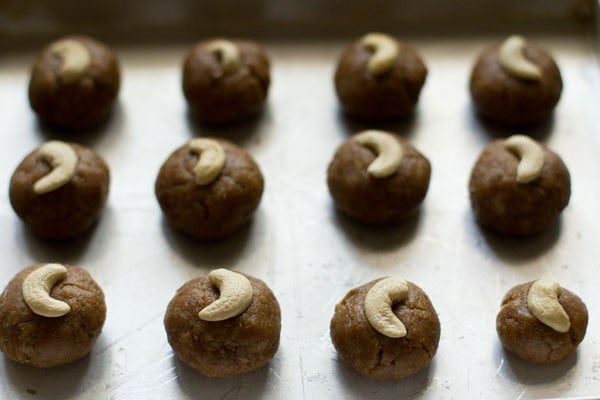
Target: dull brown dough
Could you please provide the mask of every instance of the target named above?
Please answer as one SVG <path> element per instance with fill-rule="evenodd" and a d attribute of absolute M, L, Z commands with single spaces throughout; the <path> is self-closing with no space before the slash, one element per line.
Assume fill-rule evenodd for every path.
<path fill-rule="evenodd" d="M 168 222 L 174 227 L 200 240 L 216 240 L 223 239 L 231 235 L 249 220 L 260 202 L 264 186 L 263 177 L 257 164 L 247 152 L 229 141 L 218 139 L 214 139 L 223 146 L 226 154 L 226 163 L 221 173 L 216 180 L 206 185 L 196 185 L 193 169 L 198 160 L 198 155 L 191 151 L 187 144 L 174 151 L 161 168 L 155 184 L 156 196 Z"/>
<path fill-rule="evenodd" d="M 471 203 L 477 219 L 480 224 L 503 233 L 518 235 L 530 235 L 541 231 L 552 225 L 563 209 L 567 206 L 570 196 L 570 175 L 561 158 L 542 144 L 544 155 L 544 164 L 540 177 L 528 183 L 516 183 L 516 172 L 519 161 L 518 157 L 504 147 L 504 140 L 496 140 L 484 148 L 472 170 L 469 185 Z"/>
<path fill-rule="evenodd" d="M 470 82 L 470 91 L 475 107 L 479 114 L 497 123 L 511 126 L 528 125 L 542 122 L 549 116 L 560 98 L 562 89 L 562 79 L 557 65 L 548 53 L 534 45 L 527 43 L 524 52 L 526 58 L 534 62 L 542 70 L 542 77 L 540 81 L 536 82 L 513 77 L 506 72 L 498 61 L 499 43 L 485 50 L 476 61 L 472 71 Z"/>
<path fill-rule="evenodd" d="M 91 52 L 92 64 L 82 77 L 71 83 L 65 83 L 58 78 L 57 73 L 62 64 L 61 60 L 57 56 L 52 54 L 51 47 L 53 43 L 49 44 L 40 54 L 34 64 L 29 85 L 29 98 L 31 107 L 37 114 L 40 120 L 47 125 L 74 130 L 83 130 L 95 127 L 108 118 L 116 100 L 120 86 L 120 69 L 116 55 L 108 46 L 87 36 L 68 36 L 63 39 L 72 39 L 80 42 Z"/>
<path fill-rule="evenodd" d="M 440 323 L 435 310 L 426 294 L 417 286 L 408 281 L 409 291 L 407 300 L 394 304 L 392 308 L 394 313 L 403 323 L 407 330 L 407 336 L 400 338 L 390 338 L 376 331 L 368 322 L 364 309 L 364 302 L 367 292 L 380 279 L 377 279 L 349 291 L 341 302 L 336 305 L 335 312 L 330 325 L 331 338 L 341 360 L 364 376 L 380 380 L 397 380 L 417 372 L 429 365 L 437 350 L 440 334 Z"/>
<path fill-rule="evenodd" d="M 378 76 L 373 76 L 367 69 L 367 64 L 373 52 L 359 40 L 348 46 L 343 52 L 339 60 L 335 73 L 334 81 L 337 95 L 345 112 L 350 116 L 366 120 L 382 120 L 408 116 L 413 110 L 418 101 L 421 90 L 425 82 L 427 74 L 427 68 L 418 54 L 412 47 L 398 40 L 399 54 L 391 70 Z"/>
<path fill-rule="evenodd" d="M 428 190 L 431 168 L 429 161 L 411 145 L 405 140 L 397 136 L 393 135 L 403 148 L 404 154 L 402 163 L 396 173 L 384 178 L 376 178 L 367 173 L 367 167 L 376 157 L 375 153 L 352 138 L 343 143 L 336 152 L 328 168 L 327 175 L 328 187 L 337 207 L 352 218 L 365 223 L 382 224 L 400 222 L 412 214 L 422 202 Z"/>
<path fill-rule="evenodd" d="M 22 292 L 22 283 L 29 273 L 46 264 L 35 264 L 18 273 L 9 283 L 0 297 L 0 350 L 10 359 L 19 363 L 45 368 L 68 364 L 81 358 L 88 353 L 100 334 L 105 320 L 106 310 L 103 292 L 87 271 L 77 266 L 67 266 L 67 275 L 52 288 L 49 296 L 68 303 L 71 308 L 70 312 L 61 317 L 49 318 L 37 315 L 26 305 Z"/>
<path fill-rule="evenodd" d="M 81 234 L 91 228 L 98 219 L 105 205 L 109 190 L 110 176 L 108 167 L 104 160 L 96 153 L 90 149 L 75 143 L 68 143 L 75 151 L 79 159 L 75 176 L 63 186 L 50 192 L 42 194 L 36 194 L 33 189 L 34 183 L 52 170 L 50 164 L 39 156 L 39 148 L 27 155 L 14 172 L 11 179 L 9 193 L 12 207 L 19 216 L 36 234 L 53 239 L 67 239 Z"/>
<path fill-rule="evenodd" d="M 529 282 L 513 287 L 505 296 L 496 320 L 496 328 L 500 339 L 504 347 L 529 362 L 546 364 L 557 363 L 565 359 L 574 351 L 585 336 L 588 320 L 588 314 L 586 306 L 577 295 L 561 287 L 558 298 L 559 302 L 569 317 L 571 326 L 568 332 L 560 333 L 539 321 L 530 311 L 527 304 L 528 291 L 534 282 Z"/>
<path fill-rule="evenodd" d="M 193 115 L 200 121 L 211 124 L 224 124 L 238 122 L 249 118 L 259 113 L 263 107 L 267 96 L 270 82 L 269 60 L 263 49 L 256 43 L 244 40 L 237 40 L 231 41 L 239 47 L 242 59 L 241 64 L 237 70 L 231 73 L 225 73 L 217 55 L 208 51 L 207 47 L 213 40 L 208 40 L 196 44 L 190 51 L 186 57 L 183 69 L 183 92 Z"/>
<path fill-rule="evenodd" d="M 169 303 L 164 319 L 168 340 L 177 355 L 184 363 L 197 370 L 204 375 L 212 377 L 223 377 L 246 373 L 266 365 L 278 350 L 281 326 L 280 307 L 273 293 L 264 282 L 251 276 L 245 275 L 251 283 L 253 290 L 253 297 L 250 305 L 241 315 L 222 321 L 206 321 L 199 319 L 198 312 L 219 298 L 219 291 L 211 285 L 207 276 L 195 278 L 184 284 Z"/>

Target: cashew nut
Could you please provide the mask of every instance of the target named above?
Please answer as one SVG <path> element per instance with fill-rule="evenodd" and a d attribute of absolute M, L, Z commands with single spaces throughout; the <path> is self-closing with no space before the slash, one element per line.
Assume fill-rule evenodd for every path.
<path fill-rule="evenodd" d="M 559 283 L 545 279 L 541 279 L 534 282 L 530 288 L 527 298 L 528 307 L 532 314 L 541 322 L 556 331 L 562 333 L 568 332 L 570 328 L 570 319 L 563 307 L 559 302 L 558 297 L 560 290 Z"/>
<path fill-rule="evenodd" d="M 31 272 L 24 280 L 22 284 L 22 292 L 25 302 L 34 313 L 38 315 L 51 318 L 63 316 L 70 311 L 70 306 L 65 302 L 50 297 L 49 293 L 55 284 L 66 276 L 67 272 L 67 268 L 61 264 L 49 263 Z"/>
<path fill-rule="evenodd" d="M 212 303 L 204 308 L 199 313 L 200 319 L 207 321 L 222 321 L 237 316 L 246 310 L 252 302 L 253 294 L 253 289 L 249 280 L 244 276 L 238 273 L 222 268 L 211 271 L 208 276 L 211 284 L 219 289 L 220 297 Z"/>
<path fill-rule="evenodd" d="M 382 131 L 368 130 L 354 136 L 354 139 L 362 145 L 374 151 L 378 155 L 367 168 L 369 174 L 376 178 L 383 178 L 394 174 L 398 169 L 402 162 L 404 153 L 402 145 L 390 134 Z"/>
<path fill-rule="evenodd" d="M 544 151 L 540 144 L 528 137 L 523 135 L 514 135 L 505 140 L 505 148 L 520 158 L 517 169 L 516 178 L 517 183 L 528 183 L 536 179 L 540 176 L 544 163 Z"/>
<path fill-rule="evenodd" d="M 239 66 L 241 62 L 241 55 L 239 47 L 234 43 L 228 40 L 222 39 L 216 39 L 209 43 L 207 47 L 208 51 L 216 54 L 226 74 L 234 72 Z"/>
<path fill-rule="evenodd" d="M 198 154 L 199 158 L 197 163 L 193 171 L 195 175 L 195 180 L 198 185 L 206 185 L 214 181 L 221 172 L 224 167 L 226 160 L 226 155 L 222 146 L 216 140 L 201 138 L 197 138 L 189 142 L 188 146 L 194 153 Z"/>
<path fill-rule="evenodd" d="M 78 40 L 70 39 L 63 39 L 52 44 L 50 51 L 62 60 L 62 64 L 58 72 L 59 79 L 66 83 L 72 83 L 84 75 L 89 68 L 92 61 L 91 54 L 85 45 Z"/>
<path fill-rule="evenodd" d="M 391 69 L 396 61 L 399 51 L 397 43 L 391 36 L 380 33 L 369 33 L 361 38 L 361 43 L 368 48 L 374 51 L 368 62 L 367 67 L 368 71 L 373 75 L 377 76 L 385 73 Z"/>
<path fill-rule="evenodd" d="M 403 323 L 393 312 L 392 305 L 397 302 L 407 299 L 408 295 L 408 284 L 405 280 L 392 277 L 381 279 L 370 288 L 365 297 L 364 306 L 366 316 L 371 326 L 380 333 L 388 337 L 396 338 L 406 336 L 407 332 Z"/>
<path fill-rule="evenodd" d="M 500 48 L 498 57 L 500 65 L 510 74 L 515 77 L 527 80 L 536 81 L 540 81 L 542 77 L 542 73 L 541 68 L 525 57 L 524 50 L 526 42 L 524 38 L 514 34 L 504 41 Z"/>
<path fill-rule="evenodd" d="M 38 151 L 39 156 L 50 164 L 52 169 L 49 173 L 36 181 L 33 186 L 33 189 L 36 194 L 44 194 L 56 190 L 69 182 L 75 176 L 79 158 L 72 146 L 64 142 L 58 141 L 49 141 L 42 145 Z"/>

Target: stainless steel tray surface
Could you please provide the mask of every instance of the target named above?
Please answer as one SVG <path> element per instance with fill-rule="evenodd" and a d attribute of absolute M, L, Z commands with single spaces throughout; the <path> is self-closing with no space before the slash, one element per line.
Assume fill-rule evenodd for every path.
<path fill-rule="evenodd" d="M 264 42 L 272 60 L 272 84 L 267 107 L 261 118 L 240 126 L 218 129 L 202 127 L 189 119 L 180 86 L 180 64 L 189 44 L 116 48 L 122 62 L 123 82 L 119 104 L 110 121 L 97 132 L 77 138 L 49 132 L 39 126 L 27 103 L 27 84 L 34 53 L 4 54 L 0 59 L 0 112 L 2 119 L 0 147 L 0 252 L 5 260 L 0 276 L 2 286 L 21 269 L 35 262 L 54 260 L 86 267 L 105 290 L 108 312 L 103 333 L 89 356 L 73 364 L 47 371 L 21 366 L 0 357 L 0 398 L 5 399 L 401 399 L 521 399 L 600 396 L 600 297 L 598 283 L 600 225 L 596 214 L 600 197 L 600 125 L 596 121 L 600 104 L 600 79 L 592 35 L 576 34 L 564 36 L 538 35 L 531 38 L 552 51 L 562 71 L 565 89 L 552 121 L 533 130 L 505 131 L 486 125 L 473 115 L 467 88 L 472 61 L 483 48 L 501 36 L 466 38 L 405 38 L 418 48 L 430 69 L 416 114 L 406 122 L 382 126 L 406 137 L 431 160 L 433 171 L 429 192 L 419 213 L 398 227 L 376 228 L 356 224 L 334 210 L 325 182 L 326 168 L 337 146 L 354 132 L 373 127 L 350 121 L 340 114 L 332 83 L 334 67 L 344 42 Z M 167 342 L 162 320 L 168 302 L 184 282 L 215 267 L 235 268 L 263 279 L 274 290 L 282 309 L 281 346 L 269 366 L 243 376 L 224 379 L 206 379 L 177 360 Z M 440 316 L 442 333 L 439 350 L 429 368 L 400 382 L 382 383 L 365 379 L 340 362 L 329 338 L 329 323 L 336 303 L 352 288 L 380 276 L 399 275 L 418 284 L 428 293 Z M 154 181 L 160 165 L 174 149 L 197 135 L 215 135 L 232 140 L 251 152 L 262 168 L 266 184 L 263 200 L 251 223 L 228 241 L 201 245 L 172 230 L 165 223 L 154 195 Z M 559 223 L 537 237 L 516 239 L 491 234 L 474 223 L 466 184 L 475 158 L 489 140 L 515 133 L 533 134 L 560 154 L 572 173 L 572 198 Z M 15 167 L 31 149 L 52 138 L 80 141 L 104 155 L 111 168 L 111 189 L 108 206 L 94 231 L 78 240 L 57 243 L 41 240 L 25 230 L 8 203 L 8 182 Z M 495 318 L 503 295 L 511 286 L 543 276 L 553 277 L 585 299 L 591 316 L 587 335 L 575 355 L 556 366 L 532 366 L 503 351 L 495 331 Z"/>

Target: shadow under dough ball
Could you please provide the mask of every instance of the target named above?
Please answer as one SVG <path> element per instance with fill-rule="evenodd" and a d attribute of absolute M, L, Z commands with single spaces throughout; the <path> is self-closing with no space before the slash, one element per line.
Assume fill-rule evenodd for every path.
<path fill-rule="evenodd" d="M 55 141 L 50 141 L 41 146 L 25 157 L 12 175 L 9 192 L 11 205 L 20 218 L 38 235 L 53 239 L 67 239 L 81 234 L 90 229 L 100 216 L 107 199 L 110 179 L 108 166 L 100 156 L 90 149 L 78 144 Z"/>
<path fill-rule="evenodd" d="M 485 147 L 472 169 L 469 185 L 471 204 L 478 222 L 482 225 L 502 233 L 517 235 L 528 235 L 537 233 L 547 228 L 554 223 L 561 212 L 568 204 L 570 196 L 570 175 L 565 165 L 559 156 L 544 145 L 527 138 L 527 142 L 531 142 L 535 152 L 539 152 L 542 160 L 535 178 L 527 182 L 518 182 L 519 170 L 526 156 L 517 154 L 517 150 L 510 150 L 507 146 L 511 138 L 504 140 L 496 140 Z"/>
<path fill-rule="evenodd" d="M 118 61 L 113 51 L 104 44 L 86 36 L 69 36 L 48 45 L 41 53 L 34 64 L 29 85 L 29 95 L 30 105 L 42 122 L 50 126 L 75 130 L 82 130 L 92 128 L 107 119 L 112 109 L 118 94 L 120 85 L 120 75 Z"/>
<path fill-rule="evenodd" d="M 548 118 L 560 98 L 562 87 L 562 81 L 559 69 L 550 55 L 540 48 L 524 40 L 519 43 L 519 37 L 511 37 L 501 44 L 497 44 L 484 51 L 476 61 L 472 71 L 470 83 L 470 91 L 475 107 L 479 114 L 497 123 L 511 126 L 535 124 L 543 121 Z M 516 68 L 515 72 L 500 64 L 499 55 L 503 46 L 513 46 L 512 55 L 517 54 L 516 59 L 530 64 L 530 69 L 525 68 L 526 72 L 519 72 L 522 67 Z M 504 50 L 510 54 L 511 48 Z M 521 65 L 518 61 L 514 61 L 517 65 Z M 510 68 L 510 57 L 508 62 Z"/>
<path fill-rule="evenodd" d="M 183 92 L 193 115 L 201 122 L 212 124 L 224 124 L 238 122 L 249 118 L 259 113 L 264 105 L 267 95 L 270 82 L 269 61 L 263 49 L 256 43 L 250 41 L 217 39 L 201 42 L 192 48 L 185 60 L 183 70 Z"/>
<path fill-rule="evenodd" d="M 330 333 L 332 341 L 342 361 L 364 376 L 380 380 L 397 380 L 416 373 L 429 365 L 437 350 L 441 330 L 439 319 L 427 295 L 417 286 L 407 281 L 408 291 L 405 299 L 392 305 L 391 310 L 397 319 L 403 323 L 406 331 L 405 337 L 389 337 L 376 330 L 368 320 L 365 309 L 365 299 L 370 290 L 381 280 L 377 279 L 349 291 L 341 302 L 335 306 L 335 312 L 330 324 Z"/>
<path fill-rule="evenodd" d="M 219 291 L 206 276 L 192 279 L 179 288 L 176 294 L 169 304 L 164 318 L 164 322 L 169 342 L 177 355 L 182 361 L 205 376 L 216 377 L 224 377 L 246 373 L 259 368 L 268 363 L 278 349 L 281 325 L 280 307 L 273 293 L 263 281 L 253 277 L 228 271 L 246 278 L 253 292 L 249 306 L 239 314 L 223 320 L 202 320 L 199 315 L 200 311 L 213 304 L 222 296 L 227 295 L 222 285 Z"/>
<path fill-rule="evenodd" d="M 260 202 L 263 190 L 263 177 L 258 166 L 251 156 L 241 148 L 226 140 L 202 138 L 193 140 L 172 153 L 160 169 L 155 185 L 156 196 L 167 220 L 170 225 L 200 240 L 216 240 L 223 239 L 231 235 L 249 220 Z M 213 171 L 209 182 L 198 182 L 198 177 L 203 171 Z M 216 153 L 223 155 L 222 164 L 217 167 L 213 163 L 217 157 Z"/>
<path fill-rule="evenodd" d="M 548 364 L 557 363 L 565 359 L 574 351 L 585 336 L 588 320 L 588 313 L 585 305 L 579 297 L 566 289 L 559 287 L 556 298 L 568 317 L 570 325 L 565 332 L 560 332 L 545 324 L 534 316 L 528 305 L 528 296 L 534 281 L 514 286 L 505 296 L 496 320 L 496 327 L 500 340 L 505 348 L 528 362 Z"/>
<path fill-rule="evenodd" d="M 19 363 L 46 368 L 68 364 L 81 358 L 88 353 L 100 334 L 105 320 L 106 310 L 103 292 L 87 271 L 77 266 L 60 266 L 67 269 L 65 275 L 52 285 L 48 295 L 53 299 L 68 304 L 70 309 L 65 315 L 57 317 L 48 317 L 36 314 L 26 301 L 23 292 L 23 282 L 32 272 L 50 264 L 36 264 L 21 271 L 10 281 L 0 297 L 0 350 L 10 359 Z"/>
<path fill-rule="evenodd" d="M 427 75 L 427 70 L 419 54 L 408 45 L 390 36 L 381 34 L 369 34 L 350 45 L 343 51 L 337 66 L 334 79 L 336 92 L 345 113 L 353 117 L 368 120 L 382 120 L 408 116 L 414 108 L 418 100 Z"/>
<path fill-rule="evenodd" d="M 422 202 L 428 190 L 431 171 L 430 162 L 411 145 L 399 136 L 380 131 L 365 131 L 344 142 L 337 150 L 328 168 L 327 179 L 329 190 L 337 207 L 353 219 L 366 223 L 377 224 L 396 223 L 402 221 L 414 212 Z M 384 158 L 383 153 L 387 154 L 394 147 L 399 147 L 402 153 L 401 162 L 398 166 L 390 168 L 389 175 L 377 176 L 368 171 L 378 158 Z M 379 150 L 375 149 L 375 143 L 359 143 L 362 134 L 370 135 L 375 132 L 376 140 L 380 140 Z"/>

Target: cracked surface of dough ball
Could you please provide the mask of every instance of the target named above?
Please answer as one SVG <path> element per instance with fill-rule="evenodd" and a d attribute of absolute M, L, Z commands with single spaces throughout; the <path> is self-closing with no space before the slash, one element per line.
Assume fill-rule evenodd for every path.
<path fill-rule="evenodd" d="M 252 301 L 249 307 L 239 315 L 222 321 L 205 321 L 199 318 L 198 313 L 204 308 L 219 298 L 219 290 L 210 284 L 207 276 L 194 278 L 180 287 L 168 306 L 164 319 L 164 323 L 169 342 L 177 355 L 182 361 L 205 376 L 216 377 L 224 377 L 246 373 L 264 366 L 272 359 L 278 349 L 281 326 L 281 316 L 279 304 L 273 293 L 264 282 L 251 276 L 245 275 L 253 289 Z"/>
<path fill-rule="evenodd" d="M 100 334 L 105 320 L 106 309 L 103 291 L 86 270 L 76 266 L 67 266 L 67 276 L 55 284 L 50 291 L 50 296 L 67 303 L 71 310 L 64 316 L 53 318 L 44 317 L 34 313 L 25 302 L 22 291 L 23 280 L 33 271 L 46 264 L 36 264 L 21 271 L 10 281 L 0 297 L 0 350 L 10 359 L 19 363 L 45 368 L 58 366 L 70 363 L 83 357 L 88 353 Z"/>
<path fill-rule="evenodd" d="M 586 306 L 578 296 L 568 290 L 561 287 L 558 297 L 558 301 L 568 315 L 571 324 L 568 332 L 560 333 L 539 321 L 531 312 L 528 306 L 527 297 L 533 282 L 528 282 L 514 287 L 507 293 L 502 301 L 501 308 L 497 316 L 496 323 L 497 332 L 502 343 L 505 348 L 525 360 L 532 363 L 552 364 L 560 362 L 569 356 L 578 346 L 585 336 L 588 320 L 588 314 Z"/>
<path fill-rule="evenodd" d="M 364 310 L 365 295 L 379 279 L 365 284 L 349 291 L 341 302 L 336 305 L 335 312 L 330 325 L 331 338 L 341 360 L 358 372 L 367 377 L 382 380 L 397 380 L 416 373 L 429 365 L 437 350 L 441 330 L 438 316 L 427 295 L 417 286 L 408 281 L 409 290 L 407 299 L 392 306 L 393 313 L 405 324 L 407 332 L 406 337 L 394 338 L 388 337 L 376 331 L 369 323 Z"/>
<path fill-rule="evenodd" d="M 570 196 L 570 176 L 567 168 L 560 157 L 542 144 L 544 155 L 544 163 L 540 176 L 529 183 L 520 183 L 515 180 L 519 158 L 506 148 L 503 140 L 496 140 L 485 147 L 472 169 L 469 185 L 471 204 L 478 222 L 482 225 L 502 233 L 517 235 L 529 235 L 537 233 L 547 228 L 554 223 L 563 209 L 567 206 Z"/>
<path fill-rule="evenodd" d="M 61 59 L 51 48 L 56 42 L 49 44 L 40 54 L 34 64 L 29 85 L 29 98 L 31 107 L 35 111 L 42 122 L 50 126 L 74 130 L 83 130 L 95 127 L 108 118 L 117 98 L 120 86 L 120 68 L 115 53 L 106 45 L 92 38 L 84 36 L 69 36 L 61 40 L 72 40 L 81 43 L 89 52 L 91 56 L 91 64 L 82 75 L 73 81 L 66 81 L 59 76 L 59 70 L 64 65 Z"/>
<path fill-rule="evenodd" d="M 11 205 L 19 217 L 38 235 L 52 239 L 68 239 L 79 235 L 89 230 L 99 218 L 107 200 L 110 180 L 110 174 L 106 162 L 94 151 L 81 145 L 73 143 L 67 143 L 75 150 L 78 160 L 75 174 L 71 180 L 63 186 L 47 193 L 39 194 L 34 191 L 34 183 L 54 170 L 51 165 L 40 153 L 40 147 L 28 154 L 15 170 L 11 178 L 9 192 Z"/>
<path fill-rule="evenodd" d="M 252 41 L 242 40 L 230 41 L 240 49 L 240 66 L 233 71 L 227 72 L 221 63 L 221 57 L 209 48 L 213 40 L 207 40 L 196 44 L 190 51 L 186 57 L 183 68 L 183 91 L 191 112 L 199 121 L 210 124 L 225 124 L 238 122 L 252 117 L 261 111 L 266 100 L 270 83 L 269 60 L 262 47 Z"/>
<path fill-rule="evenodd" d="M 196 184 L 193 171 L 199 159 L 198 154 L 191 150 L 187 144 L 173 152 L 160 169 L 155 185 L 156 196 L 168 222 L 173 227 L 201 240 L 216 240 L 223 239 L 231 235 L 244 224 L 248 222 L 261 200 L 264 185 L 262 173 L 253 158 L 245 151 L 231 142 L 220 139 L 215 139 L 223 148 L 226 155 L 226 161 L 222 171 L 214 181 L 205 185 Z"/>

